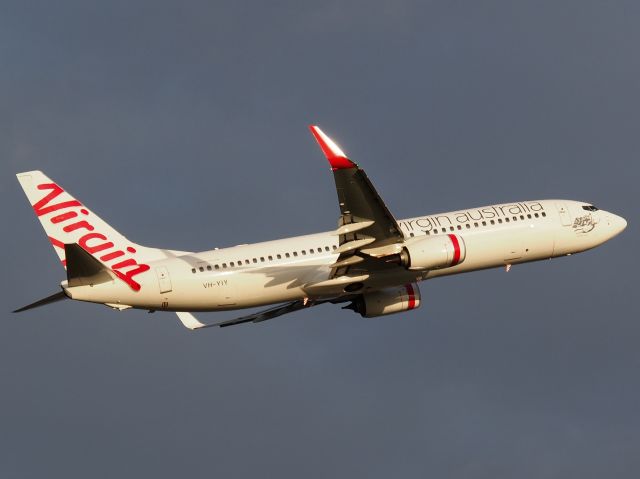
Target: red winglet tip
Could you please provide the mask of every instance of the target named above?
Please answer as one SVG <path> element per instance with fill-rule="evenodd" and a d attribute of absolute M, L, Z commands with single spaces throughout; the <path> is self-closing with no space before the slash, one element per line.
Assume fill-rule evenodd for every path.
<path fill-rule="evenodd" d="M 357 167 L 357 165 L 351 161 L 341 149 L 316 125 L 310 125 L 309 128 L 329 162 L 333 170 L 351 168 Z"/>

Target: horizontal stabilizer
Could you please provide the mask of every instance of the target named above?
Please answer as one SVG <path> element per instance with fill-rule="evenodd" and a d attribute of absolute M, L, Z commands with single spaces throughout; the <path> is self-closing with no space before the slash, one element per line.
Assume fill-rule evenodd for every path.
<path fill-rule="evenodd" d="M 66 259 L 68 286 L 73 287 L 87 285 L 94 285 L 112 281 L 114 278 L 107 267 L 77 244 L 65 244 L 64 246 Z"/>
<path fill-rule="evenodd" d="M 67 298 L 66 294 L 62 291 L 59 292 L 40 300 L 18 309 L 13 311 L 13 313 L 17 313 L 21 312 L 38 307 L 55 302 L 62 300 Z"/>

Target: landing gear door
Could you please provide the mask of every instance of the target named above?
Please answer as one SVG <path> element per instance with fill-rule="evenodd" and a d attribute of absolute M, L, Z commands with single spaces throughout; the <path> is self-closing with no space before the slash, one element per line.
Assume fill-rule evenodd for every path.
<path fill-rule="evenodd" d="M 172 291 L 172 286 L 170 278 L 168 271 L 166 267 L 157 267 L 156 272 L 159 284 L 160 293 L 166 293 Z"/>
<path fill-rule="evenodd" d="M 571 214 L 566 203 L 559 202 L 555 204 L 558 212 L 562 226 L 571 226 L 572 222 Z"/>

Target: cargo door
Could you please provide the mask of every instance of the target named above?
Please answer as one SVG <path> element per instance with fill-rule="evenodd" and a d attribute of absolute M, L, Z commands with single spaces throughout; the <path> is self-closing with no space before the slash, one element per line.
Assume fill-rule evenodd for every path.
<path fill-rule="evenodd" d="M 523 254 L 523 243 L 521 239 L 514 235 L 514 236 L 505 241 L 506 245 L 506 252 L 504 260 L 508 262 L 517 259 L 522 258 Z"/>

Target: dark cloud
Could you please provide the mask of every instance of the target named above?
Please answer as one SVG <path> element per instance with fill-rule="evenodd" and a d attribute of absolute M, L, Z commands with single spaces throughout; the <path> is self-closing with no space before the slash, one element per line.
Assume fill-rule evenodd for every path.
<path fill-rule="evenodd" d="M 54 291 L 63 274 L 13 175 L 19 171 L 41 168 L 137 242 L 192 251 L 334 228 L 338 212 L 332 178 L 306 126 L 318 122 L 367 172 L 398 218 L 516 199 L 559 197 L 588 200 L 629 219 L 629 228 L 611 243 L 577 257 L 461 276 L 421 284 L 424 306 L 414 313 L 368 321 L 328 305 L 260 325 L 187 333 L 171 314 L 118 313 L 93 305 L 65 302 L 18 316 L 5 313 L 0 341 L 0 475 L 8 477 L 152 476 L 411 477 L 635 477 L 639 468 L 640 334 L 636 301 L 639 121 L 638 2 L 479 2 L 3 2 L 0 8 L 0 154 L 4 265 L 2 303 L 6 312 Z"/>

